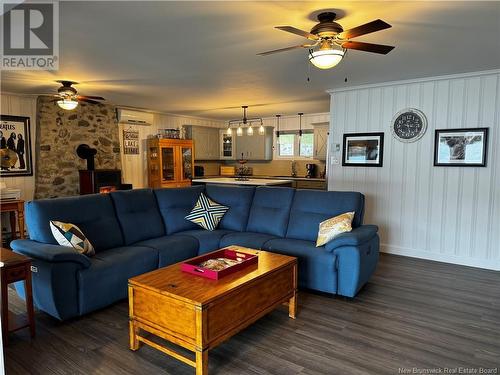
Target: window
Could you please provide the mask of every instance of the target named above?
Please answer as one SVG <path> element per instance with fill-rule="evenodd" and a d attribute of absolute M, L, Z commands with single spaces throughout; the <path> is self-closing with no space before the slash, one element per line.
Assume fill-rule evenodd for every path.
<path fill-rule="evenodd" d="M 282 134 L 284 135 L 280 135 L 279 142 L 279 156 L 289 156 L 293 157 L 294 155 L 294 151 L 295 135 L 293 134 Z"/>
<path fill-rule="evenodd" d="M 313 133 L 304 133 L 301 138 L 300 143 L 300 156 L 305 157 L 312 157 L 313 155 L 313 143 L 314 137 Z"/>
<path fill-rule="evenodd" d="M 312 130 L 304 130 L 301 138 L 300 136 L 299 138 L 298 131 L 285 131 L 281 132 L 278 142 L 277 147 L 278 153 L 277 151 L 278 157 L 289 158 L 299 157 L 306 158 L 310 158 L 313 156 L 314 142 L 314 135 Z"/>

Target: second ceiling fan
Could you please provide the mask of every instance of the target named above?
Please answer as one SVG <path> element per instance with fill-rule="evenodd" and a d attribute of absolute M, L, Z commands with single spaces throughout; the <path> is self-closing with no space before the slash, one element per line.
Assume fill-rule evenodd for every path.
<path fill-rule="evenodd" d="M 348 30 L 344 30 L 342 26 L 335 21 L 336 17 L 336 13 L 332 12 L 323 12 L 317 16 L 319 23 L 314 26 L 309 32 L 290 26 L 276 26 L 277 29 L 298 35 L 309 39 L 312 43 L 298 45 L 264 52 L 257 54 L 264 56 L 276 53 L 288 51 L 300 48 L 305 48 L 309 49 L 309 59 L 313 65 L 324 70 L 333 67 L 339 63 L 344 56 L 347 49 L 351 49 L 380 54 L 386 54 L 396 47 L 385 45 L 368 43 L 355 41 L 351 41 L 350 39 L 378 31 L 390 28 L 392 26 L 379 19 L 370 22 Z"/>

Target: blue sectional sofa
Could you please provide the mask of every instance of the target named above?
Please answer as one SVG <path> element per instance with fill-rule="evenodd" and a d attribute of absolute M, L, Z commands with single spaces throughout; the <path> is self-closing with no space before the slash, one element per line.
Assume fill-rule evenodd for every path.
<path fill-rule="evenodd" d="M 302 190 L 280 187 L 240 187 L 209 185 L 178 189 L 143 189 L 114 192 L 110 194 L 39 200 L 28 202 L 25 211 L 30 240 L 15 240 L 11 244 L 14 251 L 31 257 L 36 270 L 33 274 L 33 295 L 38 308 L 61 320 L 83 315 L 127 297 L 127 282 L 128 278 L 233 244 L 295 256 L 299 258 L 299 286 L 320 291 L 353 297 L 372 275 L 378 262 L 379 242 L 376 225 L 362 225 L 364 208 L 364 195 L 354 192 L 337 192 Z M 77 224 L 94 246 L 97 255 L 89 258 L 69 248 L 57 245 L 49 226 L 50 219 Z M 202 191 L 212 199 L 230 208 L 215 231 L 207 231 L 184 219 L 196 202 Z M 355 211 L 352 232 L 343 234 L 322 247 L 316 248 L 315 243 L 319 222 L 347 211 Z M 23 284 L 16 284 L 17 292 L 24 297 Z"/>

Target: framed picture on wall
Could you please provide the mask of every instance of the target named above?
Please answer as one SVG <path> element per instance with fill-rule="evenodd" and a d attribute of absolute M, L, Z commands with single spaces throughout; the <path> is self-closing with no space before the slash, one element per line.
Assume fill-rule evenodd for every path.
<path fill-rule="evenodd" d="M 488 128 L 465 128 L 461 129 L 435 129 L 434 166 L 455 166 L 486 167 L 488 135 Z"/>
<path fill-rule="evenodd" d="M 376 133 L 359 133 L 343 134 L 343 153 L 342 166 L 382 167 L 383 163 L 383 154 L 384 132 L 380 132 Z"/>
<path fill-rule="evenodd" d="M 30 118 L 26 117 L 6 115 L 0 115 L 0 177 L 30 176 L 33 174 L 32 165 L 32 155 L 30 129 Z"/>

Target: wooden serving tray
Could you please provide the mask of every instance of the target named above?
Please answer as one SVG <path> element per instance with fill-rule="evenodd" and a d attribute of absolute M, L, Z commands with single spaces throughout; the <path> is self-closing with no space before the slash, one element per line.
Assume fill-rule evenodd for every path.
<path fill-rule="evenodd" d="M 238 271 L 250 265 L 258 263 L 258 255 L 241 252 L 237 248 L 227 247 L 214 252 L 191 259 L 181 264 L 181 270 L 192 274 L 215 280 L 217 280 L 225 276 Z M 219 271 L 213 270 L 199 266 L 199 264 L 207 260 L 217 258 L 226 258 L 234 260 L 239 259 L 244 259 L 239 263 L 228 267 Z"/>

